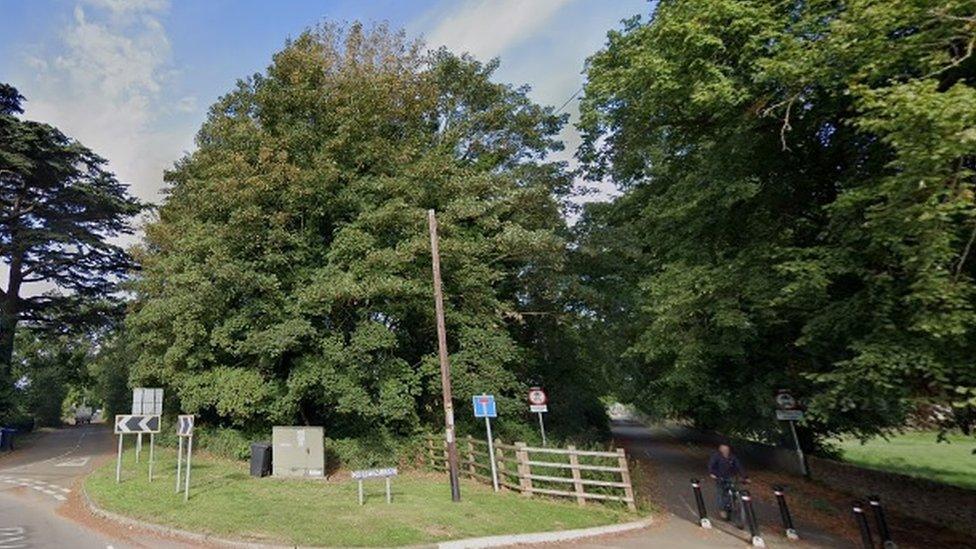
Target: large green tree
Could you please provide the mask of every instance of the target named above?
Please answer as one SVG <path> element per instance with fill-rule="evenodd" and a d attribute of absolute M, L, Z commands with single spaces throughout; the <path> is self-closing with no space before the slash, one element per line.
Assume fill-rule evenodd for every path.
<path fill-rule="evenodd" d="M 691 417 L 705 425 L 746 432 L 775 432 L 771 397 L 778 387 L 792 388 L 812 408 L 806 426 L 815 433 L 850 432 L 866 435 L 903 423 L 907 413 L 923 405 L 941 406 L 958 426 L 969 428 L 976 397 L 973 240 L 976 233 L 973 168 L 976 161 L 976 4 L 967 0 L 812 1 L 662 0 L 647 23 L 636 18 L 609 35 L 607 47 L 589 60 L 581 126 L 586 138 L 579 154 L 590 177 L 613 179 L 624 193 L 612 205 L 592 208 L 581 222 L 577 263 L 595 265 L 582 282 L 597 295 L 581 305 L 594 315 L 619 327 L 611 344 L 627 350 L 620 374 L 635 401 L 656 412 Z M 599 257 L 629 258 L 624 269 L 600 268 Z"/>
<path fill-rule="evenodd" d="M 115 297 L 118 283 L 132 267 L 131 258 L 113 239 L 131 233 L 130 220 L 142 206 L 105 167 L 106 161 L 81 144 L 49 125 L 20 119 L 23 98 L 13 86 L 0 83 L 0 259 L 7 269 L 7 281 L 0 295 L 0 406 L 11 387 L 11 363 L 17 326 L 25 321 L 38 328 L 61 332 L 103 322 L 107 315 L 120 312 Z M 34 283 L 46 286 L 46 292 L 24 295 L 25 286 Z"/>
<path fill-rule="evenodd" d="M 131 373 L 138 382 L 166 384 L 182 409 L 228 425 L 243 427 L 295 422 L 326 425 L 332 436 L 412 432 L 426 419 L 436 420 L 440 390 L 436 351 L 426 210 L 433 207 L 439 215 L 446 312 L 455 394 L 460 403 L 485 390 L 500 396 L 502 411 L 523 415 L 522 392 L 527 383 L 570 384 L 569 377 L 540 366 L 554 339 L 544 340 L 559 315 L 559 278 L 566 250 L 561 200 L 571 185 L 563 166 L 544 159 L 561 145 L 554 139 L 565 118 L 530 102 L 525 90 L 490 81 L 498 62 L 481 63 L 443 51 L 431 52 L 384 27 L 343 27 L 327 25 L 304 33 L 275 55 L 268 71 L 242 81 L 214 105 L 197 138 L 198 148 L 166 175 L 170 188 L 157 220 L 147 226 L 135 302 L 126 324 L 132 347 L 139 350 Z"/>

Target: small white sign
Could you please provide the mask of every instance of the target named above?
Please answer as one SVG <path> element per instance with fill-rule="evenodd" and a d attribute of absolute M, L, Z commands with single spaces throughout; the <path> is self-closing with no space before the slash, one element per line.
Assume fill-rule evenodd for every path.
<path fill-rule="evenodd" d="M 163 393 L 163 389 L 159 388 L 134 388 L 133 395 L 131 415 L 162 415 Z"/>
<path fill-rule="evenodd" d="M 177 432 L 178 436 L 187 437 L 193 435 L 194 421 L 194 415 L 178 415 Z"/>
<path fill-rule="evenodd" d="M 780 390 L 775 397 L 777 408 L 784 410 L 789 410 L 797 408 L 797 404 L 796 400 L 792 395 L 792 394 L 785 390 Z"/>
<path fill-rule="evenodd" d="M 545 405 L 548 401 L 547 396 L 544 390 L 540 387 L 533 387 L 529 389 L 528 398 L 530 405 Z"/>
<path fill-rule="evenodd" d="M 375 469 L 352 471 L 351 475 L 353 479 L 362 480 L 360 479 L 379 478 L 397 476 L 398 472 L 397 468 L 383 468 L 381 469 Z"/>
<path fill-rule="evenodd" d="M 534 405 L 530 405 L 530 412 L 535 413 L 546 413 L 548 412 L 548 408 L 546 404 L 537 405 L 533 404 Z"/>
<path fill-rule="evenodd" d="M 803 419 L 803 412 L 800 410 L 776 410 L 776 416 L 777 420 L 784 421 L 799 421 Z"/>

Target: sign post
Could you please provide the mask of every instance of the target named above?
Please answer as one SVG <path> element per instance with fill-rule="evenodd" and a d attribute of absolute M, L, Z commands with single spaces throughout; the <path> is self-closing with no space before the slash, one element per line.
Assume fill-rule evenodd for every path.
<path fill-rule="evenodd" d="M 181 466 L 182 466 L 183 444 L 183 437 L 178 437 L 178 456 L 176 476 L 175 493 L 179 494 L 180 490 L 180 483 L 182 475 Z"/>
<path fill-rule="evenodd" d="M 492 480 L 494 491 L 499 492 L 499 485 L 494 452 L 490 418 L 497 417 L 497 411 L 495 401 L 493 395 L 482 394 L 477 396 L 472 397 L 475 418 L 479 418 L 483 417 L 485 421 L 490 464 L 491 466 Z"/>
<path fill-rule="evenodd" d="M 452 498 L 455 503 L 460 501 L 459 473 L 458 456 L 455 433 L 449 359 L 447 349 L 446 332 L 440 268 L 439 243 L 435 211 L 431 208 L 428 212 L 428 220 L 431 244 L 433 284 L 438 342 L 438 352 L 441 376 L 445 422 L 445 439 L 447 447 L 447 457 Z"/>
<path fill-rule="evenodd" d="M 160 428 L 160 415 L 132 415 L 117 415 L 115 419 L 115 424 L 114 431 L 119 437 L 116 473 L 116 479 L 117 483 L 121 481 L 121 468 L 123 449 L 123 438 L 125 434 L 141 434 L 146 433 L 150 434 L 151 447 L 150 449 L 149 478 L 152 482 L 152 473 L 153 459 L 152 444 L 154 440 L 154 434 L 159 432 Z"/>
<path fill-rule="evenodd" d="M 794 397 L 787 390 L 778 390 L 776 397 L 776 406 L 777 404 L 776 416 L 777 420 L 788 422 L 797 453 L 801 473 L 805 476 L 809 475 L 805 459 L 796 430 L 795 423 L 803 419 L 803 412 L 799 407 Z"/>
<path fill-rule="evenodd" d="M 183 450 L 183 439 L 187 437 L 187 449 L 184 494 L 184 501 L 187 501 L 188 497 L 191 463 L 192 443 L 194 423 L 194 415 L 179 415 L 177 425 L 177 433 L 179 441 L 178 448 L 178 456 L 176 482 L 176 491 L 178 494 L 180 490 L 181 470 L 181 465 Z"/>
<path fill-rule="evenodd" d="M 351 473 L 352 478 L 358 482 L 358 500 L 360 505 L 364 505 L 365 500 L 364 493 L 363 481 L 367 479 L 380 478 L 385 478 L 386 503 L 392 503 L 391 478 L 397 476 L 398 472 L 397 468 L 380 469 L 358 470 Z"/>
<path fill-rule="evenodd" d="M 546 393 L 541 387 L 531 387 L 529 391 L 528 398 L 530 406 L 530 412 L 539 414 L 538 415 L 543 447 L 547 445 L 543 414 L 548 412 L 547 404 L 548 400 Z"/>

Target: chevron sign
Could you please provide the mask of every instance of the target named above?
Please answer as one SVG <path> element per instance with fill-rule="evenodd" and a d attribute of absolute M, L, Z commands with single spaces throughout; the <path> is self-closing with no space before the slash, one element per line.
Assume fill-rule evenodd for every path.
<path fill-rule="evenodd" d="M 178 415 L 177 435 L 185 437 L 192 436 L 194 424 L 194 415 Z"/>
<path fill-rule="evenodd" d="M 115 434 L 144 433 L 156 433 L 160 432 L 160 416 L 156 415 L 117 415 L 115 419 Z"/>

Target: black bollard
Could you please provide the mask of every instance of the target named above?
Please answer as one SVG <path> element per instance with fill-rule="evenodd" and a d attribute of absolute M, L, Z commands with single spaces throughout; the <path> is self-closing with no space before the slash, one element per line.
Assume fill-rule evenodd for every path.
<path fill-rule="evenodd" d="M 701 491 L 700 481 L 697 479 L 691 479 L 691 482 L 698 511 L 700 518 L 700 526 L 707 529 L 712 527 L 710 521 L 707 516 L 704 500 Z"/>
<path fill-rule="evenodd" d="M 862 502 L 856 501 L 852 504 L 852 508 L 854 519 L 858 526 L 862 540 L 862 544 L 865 549 L 874 549 L 873 541 L 866 516 L 865 516 Z"/>
<path fill-rule="evenodd" d="M 750 493 L 746 490 L 742 490 L 740 494 L 746 517 L 746 521 L 750 532 L 753 547 L 766 547 L 759 530 L 757 518 L 752 503 L 752 499 Z"/>
<path fill-rule="evenodd" d="M 799 538 L 798 534 L 794 526 L 786 501 L 783 487 L 779 486 L 775 486 L 774 491 L 777 501 L 783 526 L 787 538 L 791 540 L 798 540 Z"/>
<path fill-rule="evenodd" d="M 880 502 L 880 497 L 876 495 L 872 495 L 867 498 L 872 509 L 881 542 L 884 549 L 896 549 L 897 545 L 892 540 L 885 516 L 884 510 Z"/>

